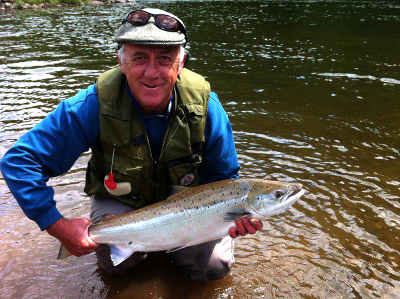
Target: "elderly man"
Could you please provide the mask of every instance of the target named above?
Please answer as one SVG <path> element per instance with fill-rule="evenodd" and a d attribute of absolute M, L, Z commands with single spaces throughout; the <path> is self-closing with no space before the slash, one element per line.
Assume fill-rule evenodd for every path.
<path fill-rule="evenodd" d="M 88 234 L 89 224 L 109 215 L 124 213 L 164 199 L 169 195 L 169 186 L 174 185 L 190 186 L 235 177 L 239 169 L 230 123 L 215 93 L 211 92 L 209 83 L 201 76 L 184 68 L 186 55 L 184 47 L 187 41 L 186 30 L 182 21 L 172 14 L 158 9 L 142 9 L 128 13 L 116 35 L 116 41 L 120 47 L 118 53 L 119 66 L 100 75 L 95 85 L 79 92 L 73 97 L 60 103 L 58 107 L 36 126 L 22 137 L 5 155 L 1 163 L 2 172 L 10 189 L 26 215 L 37 223 L 39 227 L 58 239 L 72 254 L 79 256 L 96 251 L 99 267 L 110 273 L 122 273 L 147 257 L 147 253 L 136 253 L 117 267 L 112 266 L 107 245 L 96 244 Z M 167 254 L 189 279 L 204 281 L 219 279 L 225 276 L 234 263 L 232 238 L 228 236 L 223 239 L 186 248 Z M 91 220 L 85 218 L 65 219 L 57 209 L 53 197 L 54 190 L 46 184 L 50 177 L 60 175 L 68 171 L 79 156 L 90 148 L 93 152 L 87 168 L 85 191 L 91 198 Z M 261 228 L 261 223 L 244 218 L 239 220 L 230 231 L 231 237 L 252 233 Z"/>

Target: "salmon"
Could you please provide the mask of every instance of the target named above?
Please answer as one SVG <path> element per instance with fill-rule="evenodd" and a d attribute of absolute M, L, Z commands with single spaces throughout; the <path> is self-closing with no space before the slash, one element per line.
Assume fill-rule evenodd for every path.
<path fill-rule="evenodd" d="M 110 255 L 114 266 L 120 264 L 135 252 L 172 251 L 222 238 L 227 235 L 230 227 L 234 226 L 234 221 L 245 216 L 249 216 L 261 219 L 284 212 L 292 206 L 305 192 L 300 184 L 265 180 L 261 179 L 229 179 L 189 188 L 170 196 L 165 200 L 125 214 L 119 215 L 92 225 L 89 229 L 89 236 L 99 244 L 106 244 L 110 246 Z"/>

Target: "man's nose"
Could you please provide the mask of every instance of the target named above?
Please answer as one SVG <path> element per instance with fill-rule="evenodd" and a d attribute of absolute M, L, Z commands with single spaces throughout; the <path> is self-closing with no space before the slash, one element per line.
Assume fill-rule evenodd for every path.
<path fill-rule="evenodd" d="M 151 78 L 157 78 L 159 73 L 159 67 L 157 59 L 154 57 L 152 57 L 150 58 L 145 71 L 145 76 Z"/>

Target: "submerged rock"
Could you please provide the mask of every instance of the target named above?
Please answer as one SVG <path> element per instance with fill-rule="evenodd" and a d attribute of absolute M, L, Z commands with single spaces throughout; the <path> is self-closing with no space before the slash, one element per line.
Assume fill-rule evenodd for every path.
<path fill-rule="evenodd" d="M 11 10 L 16 8 L 16 5 L 14 1 L 10 0 L 0 0 L 0 11 Z"/>

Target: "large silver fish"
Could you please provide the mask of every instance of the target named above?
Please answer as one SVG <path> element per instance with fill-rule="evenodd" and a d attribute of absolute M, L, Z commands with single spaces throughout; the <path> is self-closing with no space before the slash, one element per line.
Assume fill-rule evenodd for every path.
<path fill-rule="evenodd" d="M 111 259 L 115 267 L 135 252 L 169 251 L 186 247 L 221 238 L 227 235 L 230 227 L 234 225 L 235 220 L 245 216 L 253 216 L 261 219 L 270 216 L 278 214 L 285 211 L 295 203 L 304 193 L 301 184 L 288 183 L 258 179 L 230 179 L 193 187 L 170 196 L 165 200 L 138 210 L 117 216 L 92 225 L 89 229 L 90 237 L 100 244 L 108 244 L 111 249 Z"/>

